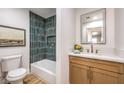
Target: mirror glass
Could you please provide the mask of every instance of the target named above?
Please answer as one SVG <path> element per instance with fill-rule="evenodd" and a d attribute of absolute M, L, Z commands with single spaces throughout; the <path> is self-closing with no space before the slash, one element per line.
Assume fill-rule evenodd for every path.
<path fill-rule="evenodd" d="M 105 9 L 101 9 L 91 12 L 89 12 L 89 13 L 81 15 L 81 19 L 80 17 L 81 23 L 81 43 L 85 43 L 86 44 L 90 43 L 103 44 L 105 43 Z"/>

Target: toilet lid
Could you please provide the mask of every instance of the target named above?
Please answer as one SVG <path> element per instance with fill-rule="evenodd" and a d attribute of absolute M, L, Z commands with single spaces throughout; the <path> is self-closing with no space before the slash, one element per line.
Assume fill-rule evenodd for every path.
<path fill-rule="evenodd" d="M 11 70 L 13 71 L 8 72 L 8 77 L 13 77 L 11 78 L 15 77 L 18 77 L 26 73 L 26 69 L 22 68 L 18 68 L 20 69 Z"/>

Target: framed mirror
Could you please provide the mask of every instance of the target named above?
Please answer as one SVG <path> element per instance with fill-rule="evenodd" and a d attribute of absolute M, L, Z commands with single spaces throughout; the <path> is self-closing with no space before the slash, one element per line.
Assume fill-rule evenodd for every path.
<path fill-rule="evenodd" d="M 92 12 L 90 12 L 86 14 L 81 15 L 80 19 L 81 25 L 81 43 L 86 44 L 94 43 L 97 44 L 105 44 L 106 42 L 106 9 L 100 9 Z"/>
<path fill-rule="evenodd" d="M 25 46 L 26 44 L 26 36 L 25 38 L 26 34 L 25 36 L 26 32 L 25 34 L 25 29 L 23 29 L 12 27 L 0 25 L 0 47 L 6 47 L 21 46 Z"/>

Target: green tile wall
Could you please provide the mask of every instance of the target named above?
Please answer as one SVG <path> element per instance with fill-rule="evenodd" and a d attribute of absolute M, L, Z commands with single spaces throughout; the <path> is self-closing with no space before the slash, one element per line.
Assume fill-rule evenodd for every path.
<path fill-rule="evenodd" d="M 30 13 L 30 61 L 31 63 L 41 60 L 45 58 L 45 47 L 46 49 L 45 43 L 46 45 L 45 40 L 45 19 L 31 12 Z"/>
<path fill-rule="evenodd" d="M 54 60 L 55 62 L 56 58 L 56 51 L 55 53 L 56 49 L 56 16 L 53 16 L 46 19 L 31 12 L 30 13 L 30 61 L 31 63 L 39 61 L 43 59 L 47 59 Z"/>
<path fill-rule="evenodd" d="M 56 60 L 56 16 L 54 16 L 47 18 L 45 21 L 45 28 L 46 32 L 45 30 L 46 34 L 46 39 L 47 43 L 46 50 L 46 58 L 54 61 Z"/>

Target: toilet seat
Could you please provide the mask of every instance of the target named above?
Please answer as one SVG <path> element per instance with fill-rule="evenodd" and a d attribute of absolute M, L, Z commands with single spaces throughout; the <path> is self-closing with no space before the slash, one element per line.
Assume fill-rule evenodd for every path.
<path fill-rule="evenodd" d="M 26 69 L 22 68 L 19 68 L 8 72 L 7 79 L 9 81 L 14 81 L 24 78 L 26 74 Z"/>
<path fill-rule="evenodd" d="M 18 68 L 20 69 L 11 70 L 13 71 L 8 72 L 8 77 L 13 78 L 21 76 L 26 73 L 26 69 L 22 68 Z"/>

